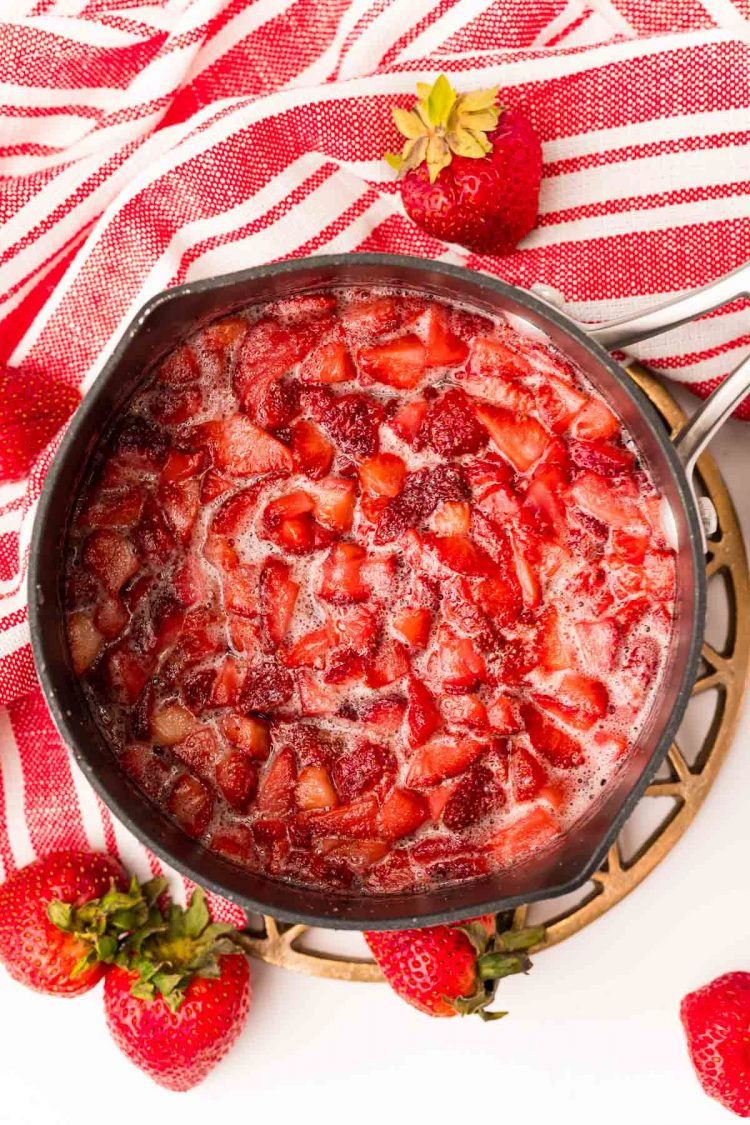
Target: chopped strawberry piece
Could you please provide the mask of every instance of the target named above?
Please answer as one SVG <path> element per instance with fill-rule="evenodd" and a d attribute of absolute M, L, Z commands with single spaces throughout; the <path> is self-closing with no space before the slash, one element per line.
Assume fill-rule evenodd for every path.
<path fill-rule="evenodd" d="M 424 797 L 420 794 L 397 788 L 393 788 L 380 807 L 379 820 L 380 833 L 388 840 L 397 840 L 409 835 L 422 825 L 429 818 L 429 806 Z"/>
<path fill-rule="evenodd" d="M 257 616 L 259 608 L 258 582 L 259 578 L 258 567 L 254 565 L 238 565 L 223 575 L 222 580 L 225 607 L 229 613 L 251 618 Z"/>
<path fill-rule="evenodd" d="M 559 466 L 549 465 L 537 469 L 524 497 L 523 504 L 525 520 L 532 530 L 550 537 L 559 542 L 566 542 L 568 535 L 568 529 L 566 509 L 562 498 L 567 488 L 567 479 Z"/>
<path fill-rule="evenodd" d="M 546 846 L 561 833 L 561 826 L 556 816 L 544 806 L 539 805 L 504 827 L 491 838 L 489 845 L 500 863 L 507 866 L 524 859 Z"/>
<path fill-rule="evenodd" d="M 328 654 L 331 648 L 331 638 L 328 630 L 324 628 L 309 632 L 300 637 L 291 647 L 281 654 L 282 661 L 289 667 L 310 667 L 318 669 L 322 669 L 325 665 Z"/>
<path fill-rule="evenodd" d="M 481 496 L 486 488 L 497 485 L 507 486 L 511 492 L 515 481 L 515 473 L 506 460 L 496 453 L 490 452 L 485 457 L 472 459 L 464 463 L 463 468 L 464 476 L 475 495 Z"/>
<path fill-rule="evenodd" d="M 315 518 L 326 527 L 345 532 L 351 529 L 353 521 L 356 493 L 356 487 L 354 481 L 339 477 L 328 476 L 318 482 L 313 499 Z"/>
<path fill-rule="evenodd" d="M 321 343 L 306 356 L 300 367 L 300 380 L 306 384 L 335 384 L 352 380 L 356 374 L 346 343 L 340 339 L 333 339 Z"/>
<path fill-rule="evenodd" d="M 224 707 L 233 705 L 237 700 L 242 680 L 242 671 L 239 661 L 233 655 L 227 655 L 217 669 L 211 692 L 211 702 L 214 707 Z"/>
<path fill-rule="evenodd" d="M 68 639 L 74 670 L 77 675 L 81 675 L 94 663 L 101 651 L 104 642 L 104 638 L 94 623 L 91 613 L 78 611 L 68 615 L 67 624 Z"/>
<path fill-rule="evenodd" d="M 167 451 L 167 439 L 162 430 L 150 424 L 142 416 L 131 416 L 123 421 L 118 428 L 113 444 L 113 450 L 116 456 L 112 467 L 134 469 L 149 473 L 159 470 L 165 459 Z M 115 484 L 130 484 L 134 483 L 131 475 L 125 474 Z"/>
<path fill-rule="evenodd" d="M 614 436 L 619 430 L 619 424 L 615 415 L 601 399 L 591 397 L 577 416 L 571 428 L 573 435 L 578 438 L 586 440 L 605 440 Z"/>
<path fill-rule="evenodd" d="M 288 702 L 292 696 L 294 688 L 294 682 L 289 672 L 270 657 L 251 665 L 246 674 L 240 697 L 240 710 L 245 711 L 269 711 Z"/>
<path fill-rule="evenodd" d="M 563 769 L 575 768 L 585 763 L 586 759 L 580 744 L 543 715 L 537 708 L 530 704 L 522 704 L 521 714 L 534 749 L 547 761 L 554 766 Z"/>
<path fill-rule="evenodd" d="M 148 497 L 144 504 L 144 508 L 140 522 L 133 532 L 133 542 L 142 558 L 158 567 L 167 562 L 175 549 L 175 540 L 167 525 L 162 512 L 153 497 Z"/>
<path fill-rule="evenodd" d="M 415 527 L 428 518 L 441 502 L 463 500 L 467 494 L 460 468 L 454 465 L 444 464 L 431 469 L 422 469 L 408 475 L 400 493 L 390 501 L 380 517 L 374 539 L 376 544 L 385 544 L 398 538 L 406 531 Z"/>
<path fill-rule="evenodd" d="M 543 421 L 556 433 L 561 433 L 568 429 L 572 421 L 587 403 L 587 396 L 576 389 L 571 383 L 558 378 L 548 373 L 545 380 L 536 390 L 537 402 Z"/>
<path fill-rule="evenodd" d="M 172 387 L 179 387 L 195 381 L 200 376 L 200 369 L 194 351 L 189 345 L 185 344 L 175 349 L 162 363 L 155 374 L 156 381 Z"/>
<path fill-rule="evenodd" d="M 622 447 L 608 442 L 579 440 L 569 442 L 569 450 L 572 461 L 578 468 L 591 470 L 606 477 L 613 477 L 632 472 L 635 466 L 635 458 L 633 453 Z"/>
<path fill-rule="evenodd" d="M 362 723 L 374 727 L 383 734 L 393 734 L 400 729 L 406 710 L 406 704 L 404 700 L 397 698 L 381 698 L 367 705 L 360 713 L 360 719 Z"/>
<path fill-rule="evenodd" d="M 421 445 L 420 438 L 422 434 L 426 416 L 430 405 L 425 399 L 414 399 L 400 406 L 389 420 L 389 427 L 407 444 L 415 448 Z"/>
<path fill-rule="evenodd" d="M 584 665 L 593 672 L 605 675 L 615 668 L 620 640 L 620 630 L 613 618 L 605 618 L 600 620 L 576 622 L 575 633 L 579 644 Z"/>
<path fill-rule="evenodd" d="M 611 540 L 613 556 L 625 562 L 639 564 L 643 563 L 646 552 L 650 545 L 650 537 L 646 534 L 637 534 L 629 533 L 620 529 L 615 529 L 612 533 Z"/>
<path fill-rule="evenodd" d="M 332 777 L 340 798 L 344 803 L 349 803 L 364 793 L 373 789 L 387 773 L 392 773 L 394 768 L 390 752 L 381 744 L 365 739 L 359 739 L 350 751 L 337 757 L 332 768 Z"/>
<path fill-rule="evenodd" d="M 210 790 L 203 782 L 187 773 L 183 773 L 176 781 L 167 801 L 168 810 L 186 834 L 192 837 L 199 837 L 208 826 L 213 812 L 213 800 Z"/>
<path fill-rule="evenodd" d="M 257 811 L 267 817 L 282 817 L 292 812 L 295 806 L 296 767 L 294 751 L 288 747 L 279 751 L 270 762 L 260 783 L 256 804 Z"/>
<path fill-rule="evenodd" d="M 523 802 L 534 800 L 541 794 L 548 782 L 549 778 L 547 771 L 537 758 L 522 746 L 515 745 L 511 754 L 511 771 L 513 796 L 516 801 Z"/>
<path fill-rule="evenodd" d="M 373 336 L 380 335 L 397 327 L 401 321 L 401 312 L 398 301 L 393 297 L 386 296 L 367 300 L 351 300 L 341 310 L 341 319 L 349 333 Z"/>
<path fill-rule="evenodd" d="M 124 604 L 116 597 L 103 599 L 97 607 L 94 619 L 96 627 L 105 638 L 110 641 L 116 638 L 129 622 L 129 614 Z"/>
<path fill-rule="evenodd" d="M 426 744 L 413 755 L 409 767 L 406 780 L 408 785 L 417 788 L 427 787 L 460 774 L 479 757 L 486 748 L 487 744 L 472 738 L 454 738 L 448 739 L 438 739 Z"/>
<path fill-rule="evenodd" d="M 320 584 L 318 590 L 319 597 L 331 603 L 343 605 L 368 600 L 371 591 L 364 581 L 361 572 L 367 557 L 365 550 L 357 544 L 341 542 L 333 546 L 322 565 Z"/>
<path fill-rule="evenodd" d="M 520 516 L 521 507 L 518 498 L 511 488 L 502 484 L 494 484 L 484 489 L 476 501 L 476 508 L 489 520 L 501 525 L 510 523 L 517 524 Z"/>
<path fill-rule="evenodd" d="M 540 657 L 542 666 L 547 672 L 572 668 L 576 664 L 575 651 L 572 642 L 563 631 L 559 613 L 555 605 L 549 605 L 539 617 L 541 646 Z"/>
<path fill-rule="evenodd" d="M 231 807 L 240 812 L 246 812 L 256 792 L 258 782 L 257 771 L 245 754 L 238 750 L 230 750 L 225 753 L 216 764 L 215 776 L 219 788 L 224 798 Z"/>
<path fill-rule="evenodd" d="M 584 511 L 610 527 L 619 528 L 631 526 L 638 521 L 637 509 L 629 497 L 624 497 L 608 479 L 597 473 L 586 471 L 579 476 L 570 489 L 570 496 Z"/>
<path fill-rule="evenodd" d="M 379 688 L 395 682 L 408 673 L 409 663 L 403 644 L 386 636 L 383 640 L 374 654 L 369 660 L 366 677 L 368 686 L 375 688 Z"/>
<path fill-rule="evenodd" d="M 520 353 L 513 350 L 500 340 L 492 337 L 479 336 L 472 339 L 467 370 L 473 374 L 487 375 L 502 379 L 511 379 L 529 374 L 531 370 L 530 364 Z"/>
<path fill-rule="evenodd" d="M 460 832 L 482 820 L 489 814 L 499 809 L 505 803 L 505 795 L 492 770 L 482 764 L 476 763 L 469 769 L 447 801 L 443 814 L 443 822 L 448 829 L 454 832 Z"/>
<path fill-rule="evenodd" d="M 338 798 L 330 777 L 328 770 L 321 766 L 311 765 L 302 769 L 299 774 L 296 787 L 296 803 L 301 810 L 321 809 L 329 809 L 338 805 Z"/>
<path fill-rule="evenodd" d="M 492 644 L 493 634 L 492 623 L 477 603 L 472 585 L 468 579 L 452 575 L 442 583 L 442 616 L 445 623 L 452 629 L 470 635 L 483 648 L 488 648 Z"/>
<path fill-rule="evenodd" d="M 233 862 L 248 867 L 253 867 L 257 864 L 258 858 L 252 832 L 245 824 L 234 824 L 220 829 L 212 834 L 209 845 L 212 850 L 229 859 Z"/>
<path fill-rule="evenodd" d="M 234 487 L 234 483 L 211 468 L 204 476 L 202 480 L 200 497 L 202 502 L 208 504 L 220 496 L 232 491 Z"/>
<path fill-rule="evenodd" d="M 486 730 L 489 724 L 487 710 L 478 695 L 468 693 L 454 696 L 448 695 L 441 699 L 440 707 L 444 721 L 450 725 L 465 726 L 479 730 Z"/>
<path fill-rule="evenodd" d="M 397 496 L 402 488 L 406 472 L 406 467 L 402 458 L 394 454 L 382 453 L 374 457 L 364 459 L 359 466 L 360 483 L 364 491 L 376 497 L 392 498 Z"/>
<path fill-rule="evenodd" d="M 538 577 L 532 565 L 527 552 L 519 536 L 511 531 L 510 538 L 513 559 L 523 602 L 526 607 L 531 609 L 535 608 L 540 604 L 542 595 Z"/>
<path fill-rule="evenodd" d="M 177 702 L 165 704 L 153 712 L 151 719 L 151 736 L 156 745 L 172 746 L 185 740 L 195 727 L 195 719 L 191 712 Z"/>
<path fill-rule="evenodd" d="M 267 558 L 262 567 L 259 585 L 261 614 L 264 626 L 271 641 L 277 647 L 283 642 L 290 627 L 299 591 L 299 584 L 292 580 L 290 566 L 277 558 Z"/>
<path fill-rule="evenodd" d="M 464 501 L 447 501 L 439 506 L 432 515 L 432 527 L 439 535 L 448 536 L 454 535 L 459 536 L 468 535 L 471 525 L 471 514 L 469 504 Z"/>
<path fill-rule="evenodd" d="M 227 537 L 209 532 L 204 542 L 203 554 L 206 560 L 220 571 L 227 572 L 234 570 L 239 564 L 239 556 Z"/>
<path fill-rule="evenodd" d="M 208 354 L 221 371 L 226 363 L 230 355 L 248 331 L 248 322 L 240 316 L 227 316 L 207 326 L 198 333 L 193 341 L 194 347 L 198 353 Z"/>
<path fill-rule="evenodd" d="M 135 744 L 125 748 L 118 758 L 119 763 L 127 775 L 148 795 L 154 800 L 158 800 L 162 796 L 164 788 L 171 774 L 171 765 L 167 762 L 150 746 Z"/>
<path fill-rule="evenodd" d="M 659 667 L 661 656 L 659 645 L 654 638 L 646 636 L 638 639 L 629 650 L 624 663 L 624 668 L 632 678 L 645 690 L 654 682 Z"/>
<path fill-rule="evenodd" d="M 441 728 L 442 721 L 439 709 L 432 695 L 422 681 L 411 675 L 408 680 L 407 691 L 407 711 L 406 716 L 408 732 L 408 742 L 411 747 L 417 747 L 422 745 Z"/>
<path fill-rule="evenodd" d="M 199 387 L 191 386 L 179 389 L 167 388 L 155 394 L 150 401 L 150 412 L 153 419 L 161 425 L 173 425 L 185 422 L 194 417 L 201 409 L 203 405 L 203 396 Z"/>
<path fill-rule="evenodd" d="M 428 443 L 434 451 L 444 457 L 451 457 L 478 452 L 487 442 L 487 432 L 477 419 L 474 406 L 470 398 L 461 390 L 453 388 L 448 390 L 438 399 L 430 405 L 425 422 L 425 435 Z"/>
<path fill-rule="evenodd" d="M 489 576 L 495 572 L 496 565 L 487 553 L 467 536 L 458 535 L 442 536 L 429 534 L 424 537 L 425 545 L 432 551 L 443 566 L 455 573 L 472 577 Z"/>
<path fill-rule="evenodd" d="M 443 690 L 452 694 L 475 691 L 486 676 L 485 660 L 470 638 L 457 636 L 447 629 L 441 629 L 438 637 L 435 654 L 430 663 L 430 674 L 441 682 Z"/>
<path fill-rule="evenodd" d="M 268 410 L 268 397 L 280 380 L 304 354 L 310 341 L 309 330 L 284 326 L 271 319 L 264 319 L 251 326 L 243 341 L 234 377 L 234 389 L 249 415 L 263 425 L 281 425 L 286 424 L 268 416 L 275 413 L 274 409 Z"/>
<path fill-rule="evenodd" d="M 368 872 L 370 868 L 379 863 L 389 853 L 389 844 L 379 840 L 330 841 L 331 845 L 326 851 L 326 856 L 331 860 L 343 862 L 352 870 L 361 875 Z"/>
<path fill-rule="evenodd" d="M 330 811 L 309 814 L 308 826 L 313 839 L 332 838 L 374 838 L 378 836 L 378 804 L 374 796 L 365 796 L 358 801 L 340 806 Z"/>
<path fill-rule="evenodd" d="M 221 722 L 221 728 L 225 736 L 230 743 L 252 758 L 266 761 L 270 753 L 271 743 L 268 724 L 265 720 L 236 713 L 228 713 L 223 716 Z"/>
<path fill-rule="evenodd" d="M 189 542 L 200 508 L 200 483 L 196 478 L 161 485 L 159 491 L 159 499 L 168 524 L 177 539 L 184 545 Z"/>
<path fill-rule="evenodd" d="M 338 691 L 334 688 L 324 686 L 314 675 L 306 670 L 302 669 L 297 672 L 296 678 L 297 688 L 299 696 L 301 713 L 306 716 L 327 715 L 334 714 L 338 710 L 340 699 Z"/>
<path fill-rule="evenodd" d="M 452 794 L 460 783 L 460 780 L 454 779 L 431 788 L 427 795 L 430 819 L 437 823 L 441 818 L 445 807 Z"/>
<path fill-rule="evenodd" d="M 111 528 L 133 526 L 140 518 L 145 498 L 139 491 L 116 492 L 98 492 L 95 499 L 86 506 L 81 518 L 83 525 L 94 528 Z"/>
<path fill-rule="evenodd" d="M 197 716 L 201 714 L 209 704 L 216 675 L 216 669 L 208 667 L 188 670 L 184 675 L 182 682 L 182 695 L 185 704 L 192 713 Z"/>
<path fill-rule="evenodd" d="M 424 648 L 428 642 L 432 624 L 433 614 L 429 609 L 417 608 L 403 610 L 394 617 L 393 628 L 408 645 L 415 648 Z"/>
<path fill-rule="evenodd" d="M 329 619 L 331 624 L 342 641 L 357 651 L 364 653 L 371 653 L 377 644 L 377 635 L 380 629 L 379 609 L 353 604 L 344 607 L 331 609 Z"/>
<path fill-rule="evenodd" d="M 203 450 L 196 452 L 189 452 L 173 449 L 168 454 L 160 475 L 160 484 L 175 483 L 191 479 L 200 475 L 204 470 L 206 463 L 206 456 Z"/>
<path fill-rule="evenodd" d="M 555 689 L 555 694 L 536 692 L 532 693 L 532 699 L 546 711 L 581 730 L 587 731 L 606 714 L 609 699 L 606 687 L 599 681 L 576 672 L 568 672 L 563 675 Z"/>
<path fill-rule="evenodd" d="M 139 558 L 130 541 L 115 531 L 107 529 L 93 531 L 86 541 L 82 557 L 84 566 L 96 577 L 110 594 L 118 594 L 123 585 L 136 574 L 139 568 Z"/>
<path fill-rule="evenodd" d="M 405 335 L 389 342 L 360 349 L 357 358 L 361 372 L 367 379 L 402 389 L 413 389 L 422 379 L 426 365 L 426 353 L 424 345 L 416 335 Z"/>
<path fill-rule="evenodd" d="M 297 294 L 291 298 L 279 300 L 269 307 L 284 323 L 291 324 L 305 323 L 310 320 L 318 322 L 327 320 L 335 313 L 337 305 L 336 297 L 331 294 L 321 293 Z M 316 323 L 313 327 L 317 330 L 320 323 Z"/>
<path fill-rule="evenodd" d="M 185 609 L 197 604 L 204 604 L 208 601 L 210 596 L 211 584 L 204 568 L 199 559 L 192 554 L 187 556 L 177 567 L 172 576 L 172 584 L 178 601 Z"/>
<path fill-rule="evenodd" d="M 132 652 L 122 643 L 109 651 L 104 659 L 108 686 L 116 701 L 132 705 L 136 702 L 153 671 L 154 662 L 153 658 Z"/>
<path fill-rule="evenodd" d="M 306 475 L 315 480 L 325 477 L 330 470 L 334 456 L 334 448 L 314 423 L 304 419 L 298 419 L 291 428 L 291 445 L 295 468 Z"/>
<path fill-rule="evenodd" d="M 488 619 L 501 629 L 516 620 L 521 607 L 521 590 L 515 574 L 510 575 L 507 571 L 503 571 L 494 577 L 486 578 L 477 585 L 476 592 L 476 601 Z"/>
<path fill-rule="evenodd" d="M 432 367 L 455 366 L 464 362 L 468 354 L 469 349 L 463 339 L 452 331 L 445 310 L 433 304 L 429 306 L 425 315 L 426 319 L 426 356 L 427 366 Z"/>
<path fill-rule="evenodd" d="M 220 470 L 239 475 L 259 474 L 279 471 L 291 472 L 294 466 L 292 453 L 286 445 L 249 420 L 246 415 L 238 413 L 217 421 L 206 423 L 198 428 L 205 437 L 212 450 L 216 467 Z"/>
<path fill-rule="evenodd" d="M 512 699 L 508 696 L 501 693 L 493 699 L 487 708 L 487 720 L 490 727 L 497 733 L 503 735 L 517 733 L 520 729 L 520 725 Z"/>
<path fill-rule="evenodd" d="M 319 422 L 342 453 L 355 458 L 369 457 L 377 453 L 379 445 L 379 427 L 383 414 L 382 404 L 369 395 L 357 393 L 335 396 L 325 388 L 307 393 L 307 402 L 315 420 Z"/>
<path fill-rule="evenodd" d="M 328 544 L 333 537 L 331 533 L 317 524 L 312 514 L 317 504 L 312 496 L 305 491 L 299 490 L 277 498 L 268 505 L 263 512 L 263 526 L 266 536 L 288 553 L 296 555 L 310 554 Z"/>
<path fill-rule="evenodd" d="M 549 440 L 547 432 L 535 418 L 526 415 L 513 413 L 500 407 L 486 406 L 478 406 L 476 410 L 478 418 L 486 427 L 494 444 L 518 471 L 524 472 L 531 468 L 541 457 Z"/>

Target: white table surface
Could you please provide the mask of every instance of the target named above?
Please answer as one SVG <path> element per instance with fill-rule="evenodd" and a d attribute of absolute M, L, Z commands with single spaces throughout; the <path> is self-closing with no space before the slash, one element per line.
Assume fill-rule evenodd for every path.
<path fill-rule="evenodd" d="M 5 1125 L 78 1125 L 104 1115 L 113 1121 L 169 1122 L 178 1113 L 180 1125 L 241 1121 L 380 1121 L 417 1119 L 442 1122 L 489 1116 L 492 1121 L 627 1125 L 700 1125 L 730 1121 L 729 1114 L 702 1094 L 688 1063 L 677 1011 L 682 994 L 725 971 L 750 968 L 750 820 L 748 816 L 750 716 L 747 707 L 735 743 L 704 808 L 678 846 L 643 884 L 611 912 L 572 939 L 540 956 L 530 977 L 504 981 L 500 992 L 511 1016 L 486 1026 L 477 1019 L 430 1020 L 404 1004 L 384 986 L 324 982 L 253 963 L 254 1002 L 240 1044 L 200 1088 L 178 1096 L 156 1087 L 120 1055 L 105 1030 L 99 990 L 73 1002 L 34 995 L 0 976 L 0 1121 Z M 713 445 L 750 541 L 749 429 L 732 422 Z M 359 949 L 360 937 L 348 937 L 348 949 Z"/>

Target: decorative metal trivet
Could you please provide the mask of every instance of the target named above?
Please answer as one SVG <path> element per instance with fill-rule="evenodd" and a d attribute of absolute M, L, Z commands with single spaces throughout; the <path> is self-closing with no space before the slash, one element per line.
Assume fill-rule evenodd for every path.
<path fill-rule="evenodd" d="M 712 785 L 733 740 L 741 711 L 750 655 L 750 585 L 744 543 L 734 507 L 713 458 L 704 454 L 699 463 L 699 477 L 718 514 L 719 531 L 710 539 L 706 565 L 708 581 L 708 615 L 702 663 L 685 719 L 669 754 L 609 852 L 606 861 L 586 885 L 563 901 L 554 899 L 515 910 L 514 925 L 521 926 L 528 920 L 547 923 L 547 936 L 542 949 L 562 941 L 596 920 L 637 887 L 671 850 L 690 825 Z M 382 981 L 378 967 L 368 959 L 349 956 L 352 940 L 364 946 L 361 936 L 321 930 L 311 931 L 304 925 L 287 926 L 265 916 L 259 930 L 248 930 L 241 943 L 251 955 L 286 969 L 326 978 L 365 982 Z M 640 365 L 633 364 L 628 369 L 674 433 L 686 417 L 668 391 Z M 312 941 L 319 940 L 326 950 L 345 936 L 349 944 L 341 954 L 313 948 Z"/>

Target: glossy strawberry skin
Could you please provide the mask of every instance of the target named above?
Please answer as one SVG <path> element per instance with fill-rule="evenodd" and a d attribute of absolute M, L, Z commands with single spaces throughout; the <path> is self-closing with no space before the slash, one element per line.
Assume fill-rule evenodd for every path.
<path fill-rule="evenodd" d="M 136 975 L 116 967 L 107 974 L 104 992 L 105 1015 L 108 1028 L 118 1046 L 129 1059 L 159 1084 L 173 1091 L 185 1091 L 200 1083 L 228 1052 L 242 1031 L 248 1015 L 251 993 L 249 967 L 243 954 L 227 954 L 219 959 L 220 975 L 218 979 L 194 978 L 186 988 L 184 1001 L 176 1012 L 171 1012 L 161 996 L 149 1002 L 133 997 L 130 990 Z"/>
<path fill-rule="evenodd" d="M 71 980 L 70 973 L 91 947 L 89 943 L 58 929 L 47 917 L 47 908 L 50 902 L 56 900 L 79 906 L 106 893 L 112 881 L 124 889 L 126 885 L 125 875 L 118 861 L 108 855 L 80 851 L 66 850 L 53 853 L 22 868 L 0 886 L 0 959 L 13 979 L 37 991 L 65 997 L 77 996 L 91 989 L 103 975 L 106 966 L 93 964 Z"/>
<path fill-rule="evenodd" d="M 488 135 L 494 150 L 480 159 L 454 156 L 449 166 L 441 170 L 434 184 L 430 184 L 427 166 L 423 164 L 406 174 L 400 184 L 405 209 L 411 218 L 430 234 L 445 241 L 458 243 L 479 253 L 509 254 L 536 223 L 542 163 L 541 144 L 528 119 L 518 110 L 509 109 L 501 113 L 497 128 Z"/>
<path fill-rule="evenodd" d="M 750 1024 L 750 972 L 733 972 L 725 974 L 686 996 L 681 1002 L 680 1013 L 691 1059 L 704 1092 L 740 1117 L 750 1118 L 750 1052 L 748 1040 L 748 1028 Z"/>

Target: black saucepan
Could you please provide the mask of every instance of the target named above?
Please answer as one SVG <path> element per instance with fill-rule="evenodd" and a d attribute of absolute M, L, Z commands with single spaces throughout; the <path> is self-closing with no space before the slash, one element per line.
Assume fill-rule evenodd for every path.
<path fill-rule="evenodd" d="M 29 612 L 33 650 L 40 681 L 59 732 L 108 806 L 143 842 L 185 874 L 250 909 L 270 913 L 281 919 L 328 927 L 388 929 L 459 919 L 573 891 L 597 868 L 668 749 L 684 711 L 696 672 L 703 634 L 705 602 L 704 537 L 712 514 L 697 500 L 691 478 L 695 457 L 749 388 L 749 358 L 701 409 L 674 444 L 648 401 L 605 350 L 654 335 L 741 295 L 750 289 L 750 269 L 739 270 L 714 285 L 630 320 L 587 331 L 540 297 L 473 271 L 417 258 L 385 255 L 343 255 L 284 262 L 177 287 L 151 298 L 128 327 L 72 420 L 45 481 L 32 536 L 29 573 Z M 499 874 L 418 893 L 373 897 L 341 895 L 304 888 L 246 871 L 196 843 L 138 791 L 122 771 L 92 717 L 71 663 L 64 625 L 63 584 L 66 537 L 71 510 L 95 449 L 133 389 L 168 351 L 203 324 L 239 308 L 273 299 L 349 285 L 387 285 L 455 300 L 493 314 L 508 313 L 524 319 L 578 366 L 627 425 L 672 515 L 677 556 L 676 621 L 662 687 L 642 736 L 623 768 L 582 822 L 547 849 Z"/>

